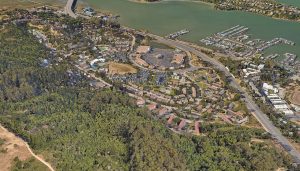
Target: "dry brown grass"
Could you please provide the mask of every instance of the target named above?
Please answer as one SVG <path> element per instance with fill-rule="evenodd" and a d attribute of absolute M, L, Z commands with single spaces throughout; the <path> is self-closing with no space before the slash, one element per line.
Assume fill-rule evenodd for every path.
<path fill-rule="evenodd" d="M 50 31 L 51 35 L 56 36 L 60 36 L 63 35 L 59 32 L 55 30 L 54 31 L 51 27 Z"/>
<path fill-rule="evenodd" d="M 110 62 L 109 65 L 109 74 L 113 75 L 116 74 L 120 75 L 129 74 L 137 73 L 137 69 L 132 66 L 128 64 L 118 63 L 114 62 Z"/>
<path fill-rule="evenodd" d="M 297 151 L 300 151 L 300 144 L 295 142 L 291 142 L 294 147 L 295 147 Z"/>
<path fill-rule="evenodd" d="M 0 128 L 0 138 L 5 140 L 5 143 L 0 147 L 5 150 L 7 151 L 5 152 L 0 152 L 0 170 L 3 171 L 9 171 L 13 163 L 14 158 L 17 157 L 22 161 L 24 161 L 28 159 L 32 156 L 28 150 L 26 146 L 22 140 L 6 130 L 1 127 Z"/>
<path fill-rule="evenodd" d="M 9 10 L 18 8 L 25 9 L 30 8 L 37 7 L 45 5 L 50 6 L 54 8 L 61 8 L 63 7 L 65 3 L 63 1 L 55 0 L 51 1 L 43 0 L 26 0 L 28 1 L 20 0 L 0 0 L 0 9 Z"/>
<path fill-rule="evenodd" d="M 264 143 L 265 141 L 261 139 L 253 138 L 251 138 L 251 142 L 258 143 Z"/>
<path fill-rule="evenodd" d="M 0 21 L 3 20 L 7 19 L 9 16 L 7 15 L 0 15 Z"/>
<path fill-rule="evenodd" d="M 22 1 L 16 0 L 11 1 L 7 0 L 0 0 L 1 6 L 0 8 L 3 9 L 9 10 L 11 9 L 20 8 L 24 9 L 25 8 L 30 8 L 35 6 L 35 5 L 29 2 Z"/>
<path fill-rule="evenodd" d="M 291 93 L 291 94 L 289 99 L 291 103 L 296 104 L 294 105 L 299 105 L 300 107 L 300 90 L 298 89 L 294 91 Z"/>
<path fill-rule="evenodd" d="M 29 26 L 36 29 L 40 30 L 44 30 L 45 26 L 43 25 L 39 25 L 31 23 L 28 23 Z"/>
<path fill-rule="evenodd" d="M 196 67 L 205 67 L 203 65 L 197 56 L 193 54 L 191 54 L 190 64 Z"/>

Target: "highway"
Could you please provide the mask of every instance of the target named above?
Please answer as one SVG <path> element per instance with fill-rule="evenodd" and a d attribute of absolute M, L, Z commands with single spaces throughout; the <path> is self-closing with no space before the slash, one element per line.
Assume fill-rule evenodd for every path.
<path fill-rule="evenodd" d="M 151 37 L 155 39 L 159 42 L 167 45 L 173 47 L 175 47 L 184 51 L 188 51 L 194 54 L 199 57 L 203 60 L 211 64 L 215 69 L 220 71 L 224 73 L 227 78 L 230 78 L 230 82 L 231 86 L 238 90 L 244 96 L 244 100 L 249 110 L 260 123 L 266 131 L 270 133 L 274 139 L 276 139 L 281 146 L 293 157 L 295 163 L 300 164 L 300 152 L 296 150 L 296 148 L 291 144 L 287 138 L 283 136 L 279 129 L 273 125 L 273 124 L 269 119 L 267 115 L 263 113 L 253 100 L 251 96 L 239 85 L 233 76 L 225 66 L 217 60 L 210 57 L 198 50 L 184 42 L 173 40 L 168 39 L 152 34 L 139 32 L 140 34 Z M 72 6 L 75 1 L 76 4 L 76 0 L 68 0 L 65 8 L 65 12 L 71 16 L 71 17 L 76 18 L 76 14 L 72 10 Z"/>
<path fill-rule="evenodd" d="M 208 56 L 200 51 L 187 44 L 180 41 L 173 40 L 167 39 L 164 38 L 156 35 L 150 34 L 146 34 L 146 35 L 156 39 L 158 41 L 169 46 L 178 48 L 179 49 L 190 52 L 201 58 L 202 60 L 207 62 L 213 65 L 214 69 L 218 70 L 224 73 L 227 78 L 230 78 L 230 85 L 236 89 L 245 97 L 244 100 L 247 106 L 247 107 L 260 123 L 266 131 L 270 133 L 274 139 L 276 139 L 281 146 L 291 155 L 296 163 L 300 164 L 300 152 L 296 150 L 294 146 L 289 142 L 287 138 L 283 136 L 278 128 L 274 126 L 272 122 L 269 120 L 268 116 L 261 111 L 261 110 L 252 99 L 252 97 L 238 84 L 236 80 L 226 67 L 221 63 L 217 60 Z M 145 35 L 145 33 L 141 34 Z"/>

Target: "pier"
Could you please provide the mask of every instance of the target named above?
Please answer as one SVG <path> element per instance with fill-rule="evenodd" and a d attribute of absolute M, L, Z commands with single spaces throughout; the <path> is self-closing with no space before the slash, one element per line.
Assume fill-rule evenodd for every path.
<path fill-rule="evenodd" d="M 171 34 L 165 37 L 171 39 L 175 39 L 180 36 L 186 34 L 190 32 L 190 31 L 186 29 L 182 29 L 184 30 L 181 30 L 177 32 Z"/>
<path fill-rule="evenodd" d="M 255 54 L 260 53 L 273 46 L 276 45 L 280 44 L 284 44 L 293 46 L 296 44 L 292 41 L 288 40 L 287 39 L 278 37 L 268 41 L 264 41 L 260 39 L 256 39 L 250 40 L 249 41 L 250 35 L 246 34 L 249 29 L 248 27 L 240 25 L 237 25 L 230 28 L 220 32 L 218 32 L 214 34 L 213 35 L 200 40 L 200 42 L 206 45 L 207 46 L 212 46 L 216 48 L 222 53 L 232 56 L 239 57 L 251 57 Z M 275 56 L 267 56 L 266 59 L 273 59 L 279 56 L 277 55 L 273 55 Z M 264 57 L 261 58 L 264 59 Z"/>
<path fill-rule="evenodd" d="M 248 28 L 244 26 L 236 25 L 238 26 L 235 26 L 231 28 L 221 32 L 220 32 L 216 34 L 222 37 L 231 36 L 232 36 L 243 33 L 244 32 L 248 30 Z"/>
<path fill-rule="evenodd" d="M 230 28 L 221 32 L 217 33 L 217 35 L 224 36 L 225 33 L 228 32 L 229 32 L 239 27 L 240 27 L 240 25 L 236 25 L 236 26 Z"/>
<path fill-rule="evenodd" d="M 267 56 L 266 55 L 265 59 L 274 59 L 280 56 L 278 55 L 280 54 L 272 54 Z"/>
<path fill-rule="evenodd" d="M 283 43 L 289 45 L 294 46 L 295 44 L 295 43 L 289 40 L 282 38 L 275 38 L 270 41 L 268 41 L 256 47 L 258 52 L 264 51 L 266 49 L 275 45 Z"/>

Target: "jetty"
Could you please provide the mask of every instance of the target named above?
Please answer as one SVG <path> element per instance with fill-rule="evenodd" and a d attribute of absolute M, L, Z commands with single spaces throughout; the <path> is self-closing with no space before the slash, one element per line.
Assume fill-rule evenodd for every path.
<path fill-rule="evenodd" d="M 263 58 L 268 59 L 274 59 L 280 56 L 278 55 L 280 54 L 271 54 Z"/>
<path fill-rule="evenodd" d="M 223 37 L 233 36 L 239 34 L 240 34 L 247 31 L 249 28 L 248 28 L 244 26 L 237 25 L 233 27 L 221 32 L 217 33 L 216 35 Z"/>
<path fill-rule="evenodd" d="M 167 36 L 165 37 L 171 39 L 175 39 L 180 36 L 181 36 L 190 32 L 190 31 L 186 29 L 182 29 L 184 30 L 181 30 L 177 32 L 170 34 Z"/>

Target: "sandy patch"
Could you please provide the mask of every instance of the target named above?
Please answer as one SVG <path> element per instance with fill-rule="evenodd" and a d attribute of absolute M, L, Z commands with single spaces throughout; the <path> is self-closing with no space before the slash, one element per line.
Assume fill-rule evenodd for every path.
<path fill-rule="evenodd" d="M 296 105 L 300 106 L 300 90 L 298 90 L 300 89 L 296 90 L 293 92 L 292 93 L 290 96 L 290 102 Z"/>
<path fill-rule="evenodd" d="M 6 149 L 6 152 L 4 153 L 0 153 L 0 170 L 5 171 L 9 171 L 11 166 L 12 166 L 12 161 L 13 161 L 15 157 L 17 157 L 22 161 L 29 159 L 32 156 L 28 150 L 26 146 L 22 140 L 6 130 L 4 130 L 1 126 L 0 128 L 0 138 L 5 140 L 4 144 L 1 147 L 1 149 Z"/>
<path fill-rule="evenodd" d="M 253 138 L 251 138 L 251 142 L 258 143 L 264 143 L 265 141 L 261 139 Z"/>
<path fill-rule="evenodd" d="M 128 64 L 119 63 L 111 62 L 109 64 L 109 74 L 113 75 L 116 74 L 122 75 L 126 74 L 130 74 L 137 73 L 137 69 Z"/>

